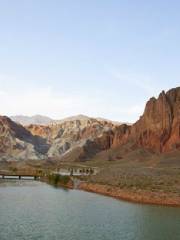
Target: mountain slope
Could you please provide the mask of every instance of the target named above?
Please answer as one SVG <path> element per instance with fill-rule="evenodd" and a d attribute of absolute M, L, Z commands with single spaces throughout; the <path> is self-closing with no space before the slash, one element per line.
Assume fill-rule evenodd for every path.
<path fill-rule="evenodd" d="M 30 125 L 26 127 L 34 136 L 38 135 L 44 138 L 46 138 L 50 146 L 49 150 L 47 154 L 48 157 L 60 157 L 69 152 L 75 150 L 73 149 L 79 148 L 89 154 L 88 156 L 92 155 L 102 150 L 110 148 L 111 144 L 112 144 L 113 130 L 115 126 L 111 122 L 103 121 L 99 121 L 93 118 L 78 116 L 70 118 L 65 120 L 56 122 L 47 126 L 42 126 Z"/>
<path fill-rule="evenodd" d="M 81 153 L 77 159 L 77 157 L 73 158 L 74 161 L 78 160 L 84 160 L 88 159 L 92 157 L 97 153 L 103 150 L 110 148 L 112 143 L 113 135 L 113 129 L 116 127 L 110 122 L 104 121 L 100 121 L 95 119 L 84 116 L 75 116 L 59 122 L 54 122 L 48 125 L 42 125 L 32 124 L 25 127 L 21 125 L 14 122 L 7 117 L 0 117 L 0 159 L 15 160 L 40 159 L 44 159 L 51 158 L 61 159 L 64 155 L 75 151 L 75 153 L 78 148 Z"/>
<path fill-rule="evenodd" d="M 15 123 L 6 117 L 0 117 L 0 152 L 1 156 L 9 156 L 21 159 L 42 159 L 53 158 L 68 161 L 79 161 L 90 160 L 93 156 L 102 151 L 110 149 L 120 148 L 124 147 L 126 151 L 131 152 L 135 149 L 142 148 L 158 154 L 166 152 L 178 151 L 180 148 L 180 87 L 172 89 L 167 92 L 162 92 L 157 99 L 153 97 L 147 103 L 143 114 L 135 124 L 131 125 L 123 124 L 119 125 L 107 120 L 91 118 L 83 115 L 75 116 L 58 121 L 54 121 L 47 125 L 42 125 L 32 124 L 25 127 Z"/>
<path fill-rule="evenodd" d="M 0 159 L 16 160 L 25 159 L 41 159 L 46 152 L 47 152 L 49 147 L 47 143 L 46 144 L 46 140 L 39 136 L 33 136 L 29 131 L 19 124 L 16 123 L 11 120 L 7 117 L 3 116 L 0 116 Z"/>

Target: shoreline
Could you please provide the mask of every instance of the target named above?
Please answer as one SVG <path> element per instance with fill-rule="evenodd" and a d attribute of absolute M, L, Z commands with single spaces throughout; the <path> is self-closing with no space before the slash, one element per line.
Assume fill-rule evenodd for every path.
<path fill-rule="evenodd" d="M 169 194 L 164 192 L 158 191 L 160 192 L 149 191 L 138 189 L 140 190 L 132 190 L 122 189 L 116 186 L 99 184 L 100 183 L 92 183 L 83 181 L 79 183 L 77 187 L 74 187 L 74 184 L 72 180 L 71 180 L 66 183 L 59 182 L 56 184 L 51 183 L 47 178 L 42 178 L 40 181 L 56 187 L 65 188 L 65 189 L 74 190 L 72 189 L 78 190 L 95 193 L 101 195 L 107 196 L 115 199 L 133 203 L 142 204 L 154 205 L 163 206 L 176 207 L 180 207 L 180 196 L 173 194 L 170 197 L 170 192 Z"/>
<path fill-rule="evenodd" d="M 168 194 L 161 192 L 151 192 L 143 190 L 133 191 L 122 189 L 119 188 L 114 186 L 104 185 L 96 183 L 81 182 L 78 188 L 80 190 L 91 192 L 99 194 L 121 200 L 129 202 L 143 204 L 156 205 L 163 206 L 176 207 L 180 207 L 180 197 L 176 196 L 169 196 Z"/>
<path fill-rule="evenodd" d="M 74 189 L 73 184 L 73 183 L 70 178 L 69 181 L 66 183 L 62 183 L 64 182 L 59 181 L 56 183 L 55 183 L 51 181 L 46 177 L 43 178 L 42 177 L 40 181 L 43 182 L 44 182 L 48 184 L 55 187 L 59 187 L 69 189 Z"/>

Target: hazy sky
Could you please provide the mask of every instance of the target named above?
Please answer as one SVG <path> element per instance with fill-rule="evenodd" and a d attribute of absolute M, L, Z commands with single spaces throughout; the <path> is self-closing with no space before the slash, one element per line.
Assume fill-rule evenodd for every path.
<path fill-rule="evenodd" d="M 115 120 L 132 122 L 136 120 L 142 112 L 146 101 L 152 96 L 157 96 L 159 92 L 180 85 L 180 1 L 167 0 L 153 0 L 149 1 L 141 0 L 18 0 L 0 0 L 0 110 L 0 114 L 7 115 L 22 114 L 26 115 L 39 114 L 47 115 L 54 118 L 62 118 L 70 115 L 83 114 L 108 118 Z"/>

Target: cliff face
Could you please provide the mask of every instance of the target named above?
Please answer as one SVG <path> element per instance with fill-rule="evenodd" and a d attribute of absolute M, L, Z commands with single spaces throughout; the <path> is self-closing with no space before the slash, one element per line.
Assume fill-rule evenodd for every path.
<path fill-rule="evenodd" d="M 91 118 L 82 115 L 58 121 L 48 125 L 31 125 L 24 127 L 14 122 L 8 118 L 0 116 L 0 159 L 6 158 L 9 159 L 29 159 L 62 158 L 73 161 L 91 159 L 93 155 L 101 151 L 131 143 L 130 145 L 134 148 L 139 146 L 155 152 L 166 152 L 180 149 L 180 87 L 166 92 L 162 92 L 157 99 L 153 97 L 147 103 L 143 114 L 137 122 L 130 126 L 125 124 L 119 125 L 113 123 L 109 121 Z"/>
<path fill-rule="evenodd" d="M 76 152 L 76 154 L 71 156 L 72 161 L 80 160 L 84 160 L 91 157 L 98 152 L 107 149 L 112 145 L 113 137 L 113 132 L 114 124 L 108 121 L 99 120 L 92 118 L 84 117 L 79 119 L 79 117 L 75 118 L 75 117 L 48 125 L 30 125 L 25 127 L 21 125 L 14 122 L 6 117 L 0 116 L 0 160 L 4 159 L 13 160 L 43 159 L 50 158 L 60 158 L 64 155 L 70 152 Z"/>
<path fill-rule="evenodd" d="M 89 156 L 96 153 L 96 152 L 101 151 L 107 149 L 112 145 L 113 137 L 113 130 L 115 126 L 111 122 L 100 120 L 102 121 L 92 118 L 85 117 L 80 119 L 77 115 L 77 118 L 74 117 L 61 122 L 57 122 L 47 126 L 43 126 L 31 125 L 26 128 L 35 136 L 40 136 L 47 139 L 47 142 L 51 145 L 47 153 L 47 157 L 59 157 L 70 151 L 71 151 L 77 148 L 83 153 L 81 158 L 84 158 L 86 154 Z"/>
<path fill-rule="evenodd" d="M 45 153 L 46 153 L 49 147 L 47 143 L 46 144 L 46 139 L 44 139 L 39 136 L 34 136 L 26 129 L 22 126 L 18 124 L 17 124 L 8 118 L 4 116 L 0 116 L 0 158 L 7 159 L 15 160 L 24 159 L 41 159 Z"/>
<path fill-rule="evenodd" d="M 126 126 L 120 126 L 114 137 L 113 146 L 116 146 L 127 143 L 129 140 L 140 146 L 159 152 L 164 152 L 174 150 L 180 148 L 180 88 L 176 88 L 172 89 L 166 93 L 164 91 L 160 94 L 158 98 L 152 98 L 147 102 L 144 113 L 137 122 L 130 127 Z"/>

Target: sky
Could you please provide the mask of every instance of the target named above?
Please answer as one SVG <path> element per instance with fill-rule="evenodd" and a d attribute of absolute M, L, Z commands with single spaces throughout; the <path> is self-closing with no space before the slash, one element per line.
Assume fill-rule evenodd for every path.
<path fill-rule="evenodd" d="M 28 115 L 41 114 L 57 119 L 78 114 L 82 114 L 94 117 L 102 117 L 118 121 L 135 122 L 142 114 L 146 101 L 153 96 L 157 97 L 161 91 L 180 86 L 180 5 L 180 0 L 154 0 L 148 1 L 138 0 L 18 0 L 0 0 L 0 115 Z"/>

